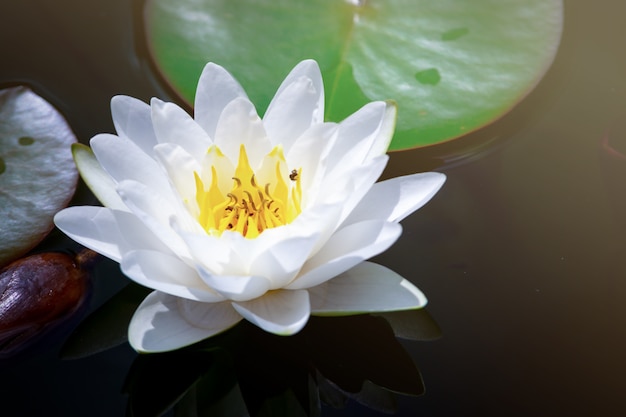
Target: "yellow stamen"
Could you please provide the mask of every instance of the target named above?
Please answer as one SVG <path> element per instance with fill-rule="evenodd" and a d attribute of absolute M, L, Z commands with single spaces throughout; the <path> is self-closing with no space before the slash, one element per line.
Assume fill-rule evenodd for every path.
<path fill-rule="evenodd" d="M 266 161 L 274 166 L 272 180 L 262 186 L 258 186 L 254 171 L 249 163 L 245 147 L 241 144 L 238 163 L 232 176 L 233 184 L 229 193 L 224 196 L 218 187 L 218 176 L 227 174 L 218 171 L 215 164 L 211 166 L 211 186 L 206 190 L 200 174 L 194 172 L 196 188 L 196 200 L 199 210 L 198 221 L 209 234 L 218 235 L 227 230 L 237 231 L 247 238 L 254 238 L 267 229 L 287 224 L 294 220 L 301 212 L 301 169 L 294 169 L 289 173 L 284 173 L 285 159 L 280 146 L 275 147 L 266 157 Z M 225 158 L 219 149 L 212 149 L 217 158 Z"/>

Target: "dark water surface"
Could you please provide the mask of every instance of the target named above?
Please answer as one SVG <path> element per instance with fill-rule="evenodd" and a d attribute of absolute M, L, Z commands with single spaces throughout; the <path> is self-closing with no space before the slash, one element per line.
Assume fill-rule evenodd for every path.
<path fill-rule="evenodd" d="M 626 152 L 626 3 L 621 0 L 593 2 L 579 0 L 566 2 L 564 33 L 556 60 L 538 87 L 512 112 L 494 124 L 453 143 L 432 149 L 393 153 L 386 176 L 435 169 L 446 173 L 449 181 L 431 203 L 403 222 L 404 234 L 392 249 L 375 259 L 413 281 L 429 298 L 428 311 L 442 329 L 443 337 L 431 342 L 402 342 L 421 371 L 427 392 L 421 397 L 399 399 L 399 416 L 626 416 L 626 217 L 626 160 L 619 152 Z M 113 132 L 108 102 L 113 94 L 126 94 L 146 100 L 153 96 L 168 99 L 141 53 L 137 54 L 138 37 L 133 21 L 137 6 L 128 1 L 28 0 L 2 2 L 0 9 L 0 85 L 26 83 L 63 112 L 82 143 L 99 132 Z M 124 416 L 127 398 L 120 391 L 135 354 L 126 344 L 82 360 L 64 361 L 56 359 L 61 340 L 28 359 L 0 362 L 0 416 Z M 96 273 L 93 309 L 127 283 L 113 264 L 105 263 Z M 322 415 L 337 416 L 385 415 L 351 402 L 341 411 L 325 406 Z M 72 247 L 57 231 L 42 246 L 55 249 Z M 93 204 L 89 194 L 81 187 L 74 204 Z"/>

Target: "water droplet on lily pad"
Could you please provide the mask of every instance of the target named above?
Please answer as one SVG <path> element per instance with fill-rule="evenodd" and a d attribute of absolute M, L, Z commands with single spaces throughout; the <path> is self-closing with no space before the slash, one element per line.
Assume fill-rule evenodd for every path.
<path fill-rule="evenodd" d="M 61 114 L 49 103 L 26 87 L 20 86 L 0 90 L 0 219 L 0 266 L 4 265 L 24 254 L 40 242 L 53 227 L 53 215 L 67 205 L 75 192 L 78 176 L 72 157 L 71 144 L 77 141 L 75 136 Z"/>
<path fill-rule="evenodd" d="M 422 84 L 431 85 L 436 85 L 440 82 L 441 78 L 439 71 L 435 68 L 430 68 L 425 70 L 420 71 L 415 74 L 415 78 Z"/>
<path fill-rule="evenodd" d="M 464 27 L 462 28 L 456 28 L 445 32 L 441 35 L 441 39 L 444 41 L 451 41 L 456 40 L 468 34 L 469 33 L 469 29 Z"/>
<path fill-rule="evenodd" d="M 29 146 L 33 144 L 34 143 L 34 139 L 30 137 L 26 136 L 22 137 L 21 136 L 18 140 L 18 143 L 23 146 Z"/>

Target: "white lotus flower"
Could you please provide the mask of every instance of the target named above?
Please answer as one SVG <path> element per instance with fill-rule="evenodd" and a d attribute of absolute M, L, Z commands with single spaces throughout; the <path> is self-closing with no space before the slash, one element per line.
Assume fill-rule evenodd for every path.
<path fill-rule="evenodd" d="M 281 85 L 262 120 L 236 80 L 223 68 L 210 62 L 201 74 L 196 95 L 194 119 L 176 105 L 155 99 L 148 105 L 126 95 L 112 98 L 112 115 L 118 135 L 100 134 L 91 139 L 91 150 L 75 146 L 74 153 L 81 175 L 105 207 L 69 207 L 55 216 L 56 225 L 73 239 L 121 264 L 122 272 L 136 282 L 154 290 L 138 308 L 129 326 L 129 341 L 137 351 L 166 351 L 189 345 L 228 329 L 244 318 L 267 331 L 282 335 L 294 334 L 304 327 L 310 315 L 348 314 L 411 309 L 425 306 L 426 299 L 414 285 L 385 267 L 363 261 L 387 249 L 402 233 L 398 222 L 427 202 L 442 185 L 446 177 L 438 173 L 417 174 L 375 183 L 389 159 L 385 154 L 392 136 L 397 113 L 394 103 L 371 102 L 340 123 L 324 123 L 324 90 L 317 62 L 307 59 L 296 66 Z"/>

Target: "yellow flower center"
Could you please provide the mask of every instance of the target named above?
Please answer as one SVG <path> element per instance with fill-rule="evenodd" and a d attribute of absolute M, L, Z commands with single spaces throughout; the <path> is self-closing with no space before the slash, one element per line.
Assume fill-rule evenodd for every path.
<path fill-rule="evenodd" d="M 210 185 L 208 189 L 198 173 L 194 172 L 196 191 L 196 200 L 199 209 L 198 220 L 208 234 L 219 235 L 226 230 L 236 231 L 248 238 L 255 238 L 266 229 L 288 224 L 301 212 L 301 169 L 286 173 L 286 165 L 282 147 L 278 146 L 265 156 L 261 169 L 265 168 L 264 179 L 269 181 L 259 184 L 255 174 L 249 163 L 245 147 L 242 143 L 240 147 L 238 163 L 232 176 L 233 184 L 229 192 L 224 194 L 220 189 L 218 176 L 225 173 L 218 173 L 217 164 L 211 165 Z M 224 156 L 217 147 L 211 147 L 208 152 L 215 152 L 218 158 Z"/>

